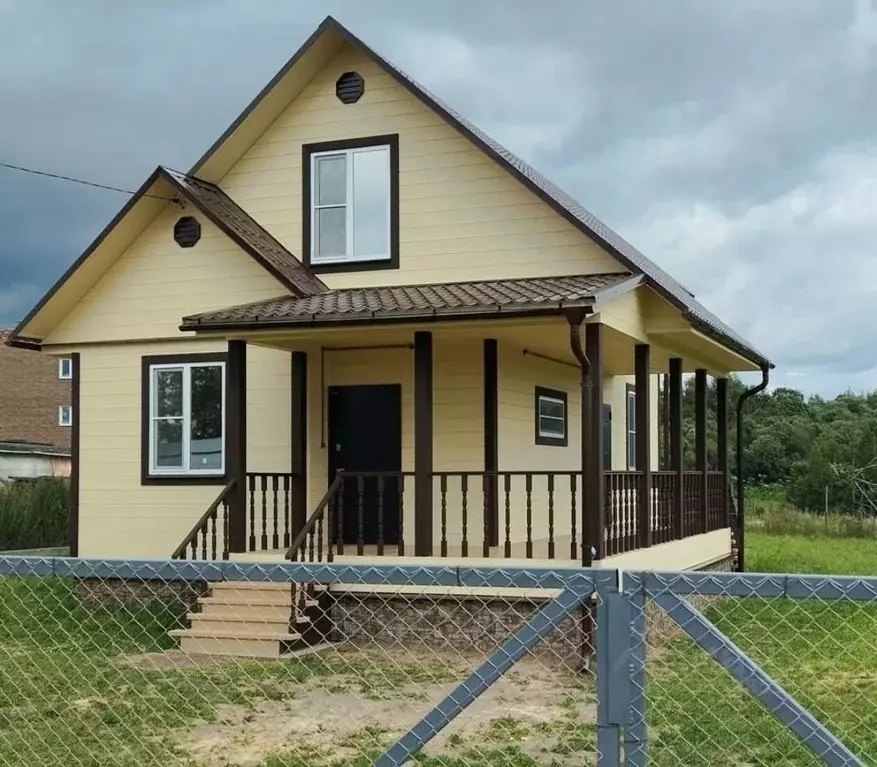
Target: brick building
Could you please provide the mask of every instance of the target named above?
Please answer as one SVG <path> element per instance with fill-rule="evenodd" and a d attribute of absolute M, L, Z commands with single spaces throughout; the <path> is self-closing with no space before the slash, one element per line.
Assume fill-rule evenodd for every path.
<path fill-rule="evenodd" d="M 6 346 L 9 331 L 0 329 L 0 479 L 46 475 L 69 474 L 72 414 L 71 405 L 71 380 L 72 369 L 68 360 L 62 360 L 36 351 Z"/>

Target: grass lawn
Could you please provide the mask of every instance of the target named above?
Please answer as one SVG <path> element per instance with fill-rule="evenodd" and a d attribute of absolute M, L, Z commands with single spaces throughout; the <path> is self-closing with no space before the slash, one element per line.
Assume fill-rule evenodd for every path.
<path fill-rule="evenodd" d="M 280 662 L 188 662 L 174 650 L 166 631 L 180 625 L 181 612 L 157 606 L 101 608 L 79 602 L 68 580 L 0 579 L 0 766 L 33 767 L 173 766 L 186 767 L 364 767 L 471 669 L 477 659 L 448 653 L 339 649 Z M 877 762 L 877 606 L 739 598 L 715 602 L 706 610 L 709 617 L 868 763 Z M 649 634 L 648 709 L 651 764 L 721 767 L 807 765 L 820 764 L 750 696 L 686 637 L 665 629 Z M 431 752 L 417 760 L 421 767 L 527 767 L 592 763 L 595 749 L 594 690 L 591 678 L 532 662 L 520 665 L 460 718 L 461 729 L 444 732 Z M 749 569 L 756 571 L 877 574 L 877 545 L 863 539 L 811 539 L 751 532 L 748 537 Z"/>
<path fill-rule="evenodd" d="M 867 763 L 877 762 L 877 606 L 812 601 L 798 602 L 749 598 L 717 602 L 707 610 L 708 617 Z M 659 765 L 796 765 L 821 764 L 736 683 L 685 636 L 650 648 L 649 695 L 652 761 Z M 877 573 L 877 542 L 860 539 L 817 539 L 750 532 L 747 537 L 747 570 L 761 572 L 789 572 L 868 575 Z"/>

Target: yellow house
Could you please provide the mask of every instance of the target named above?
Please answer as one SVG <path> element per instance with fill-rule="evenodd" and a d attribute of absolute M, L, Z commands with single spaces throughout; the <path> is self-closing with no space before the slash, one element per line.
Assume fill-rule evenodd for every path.
<path fill-rule="evenodd" d="M 71 541 L 74 554 L 91 557 L 300 558 L 321 561 L 342 557 L 553 560 L 641 567 L 707 567 L 730 559 L 733 543 L 728 481 L 727 379 L 731 371 L 768 370 L 769 360 L 699 304 L 691 293 L 531 167 L 497 144 L 329 17 L 186 175 L 159 167 L 81 257 L 18 326 L 12 339 L 75 361 Z M 698 396 L 696 466 L 682 465 L 682 374 L 695 372 Z M 668 374 L 671 450 L 658 464 L 657 411 L 658 374 Z M 717 465 L 707 465 L 706 376 L 718 378 Z"/>

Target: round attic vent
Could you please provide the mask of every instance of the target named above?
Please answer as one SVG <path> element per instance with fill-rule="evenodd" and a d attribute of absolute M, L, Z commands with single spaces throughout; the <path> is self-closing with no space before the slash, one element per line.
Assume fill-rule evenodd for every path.
<path fill-rule="evenodd" d="M 346 104 L 351 104 L 356 102 L 361 98 L 364 93 L 364 79 L 356 72 L 346 72 L 339 77 L 336 83 L 336 95 L 339 100 Z"/>
<path fill-rule="evenodd" d="M 180 217 L 174 226 L 174 239 L 179 246 L 185 248 L 191 248 L 198 242 L 201 236 L 201 227 L 199 221 L 195 218 L 191 216 Z"/>

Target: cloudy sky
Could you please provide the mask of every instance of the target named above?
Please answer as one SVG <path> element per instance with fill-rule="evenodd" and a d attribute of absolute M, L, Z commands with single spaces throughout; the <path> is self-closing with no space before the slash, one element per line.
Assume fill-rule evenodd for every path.
<path fill-rule="evenodd" d="M 699 299 L 775 360 L 774 382 L 826 395 L 877 388 L 877 326 L 870 318 L 877 294 L 877 13 L 874 0 L 737 0 L 731 4 L 698 0 L 599 2 L 595 0 L 435 0 L 429 4 L 404 0 L 149 0 L 0 0 L 0 160 L 133 189 L 160 163 L 179 168 L 189 167 L 329 12 L 497 139 L 541 170 L 695 292 Z M 125 201 L 123 196 L 0 169 L 0 326 L 15 324 Z"/>

